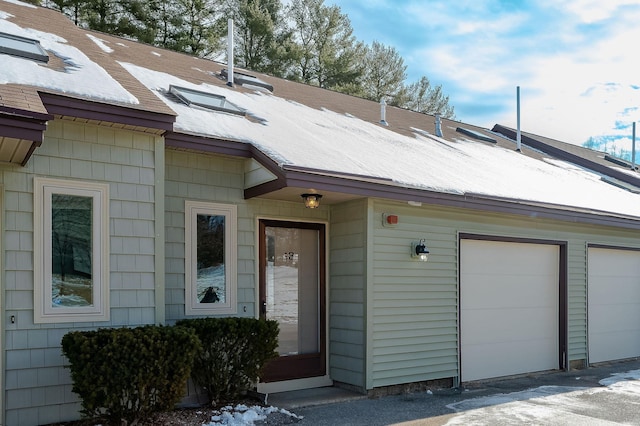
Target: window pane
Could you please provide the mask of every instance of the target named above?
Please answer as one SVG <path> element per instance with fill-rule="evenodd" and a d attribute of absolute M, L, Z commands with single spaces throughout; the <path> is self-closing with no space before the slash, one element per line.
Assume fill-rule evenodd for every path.
<path fill-rule="evenodd" d="M 52 224 L 51 252 L 52 278 L 52 290 L 51 301 L 52 307 L 93 306 L 92 251 L 92 198 L 80 196 L 61 194 L 52 194 L 51 204 Z"/>
<path fill-rule="evenodd" d="M 265 230 L 266 246 L 266 286 L 265 290 L 266 318 L 277 320 L 280 327 L 278 352 L 281 356 L 316 353 L 320 351 L 319 316 L 319 231 L 311 229 L 287 228 L 266 226 Z"/>
<path fill-rule="evenodd" d="M 225 243 L 224 239 L 225 235 L 225 216 L 219 215 L 213 215 L 197 214 L 197 298 L 200 303 L 226 303 L 225 255 L 224 251 Z"/>

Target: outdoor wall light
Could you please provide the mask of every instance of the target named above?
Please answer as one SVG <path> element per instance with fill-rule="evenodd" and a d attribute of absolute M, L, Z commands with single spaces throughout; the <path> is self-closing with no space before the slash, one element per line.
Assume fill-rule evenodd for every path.
<path fill-rule="evenodd" d="M 425 262 L 428 260 L 429 252 L 425 244 L 425 239 L 422 239 L 418 242 L 411 242 L 411 256 Z"/>
<path fill-rule="evenodd" d="M 301 194 L 301 196 L 304 200 L 305 207 L 309 208 L 314 209 L 319 207 L 320 201 L 318 201 L 322 198 L 322 194 L 308 193 L 304 193 L 306 194 Z"/>

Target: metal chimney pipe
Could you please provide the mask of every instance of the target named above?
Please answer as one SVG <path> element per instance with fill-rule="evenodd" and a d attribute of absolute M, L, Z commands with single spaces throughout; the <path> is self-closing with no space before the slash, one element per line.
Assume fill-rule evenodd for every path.
<path fill-rule="evenodd" d="M 632 124 L 632 156 L 631 166 L 635 171 L 636 165 L 635 167 L 636 161 L 636 123 L 635 120 Z"/>
<path fill-rule="evenodd" d="M 521 116 L 520 109 L 520 86 L 517 86 L 517 127 L 516 146 L 516 150 L 521 153 L 521 135 L 520 120 Z"/>
<path fill-rule="evenodd" d="M 437 137 L 441 137 L 443 136 L 442 132 L 441 123 L 441 117 L 439 113 L 435 114 L 435 134 Z"/>
<path fill-rule="evenodd" d="M 383 126 L 388 126 L 388 122 L 386 120 L 386 102 L 384 98 L 385 97 L 383 97 L 380 102 L 381 110 L 381 117 L 380 124 L 385 125 Z"/>
<path fill-rule="evenodd" d="M 227 51 L 228 60 L 227 81 L 227 86 L 233 87 L 234 81 L 234 24 L 233 19 L 228 19 L 228 28 Z"/>

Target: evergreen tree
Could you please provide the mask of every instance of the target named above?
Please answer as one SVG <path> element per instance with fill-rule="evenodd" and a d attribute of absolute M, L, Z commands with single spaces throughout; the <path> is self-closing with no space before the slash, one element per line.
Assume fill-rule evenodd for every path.
<path fill-rule="evenodd" d="M 232 9 L 229 15 L 233 16 L 235 31 L 238 35 L 235 41 L 235 48 L 236 60 L 239 66 L 248 69 L 282 76 L 291 65 L 292 59 L 295 55 L 295 46 L 292 42 L 292 35 L 286 26 L 282 12 L 282 6 L 279 0 L 232 0 Z"/>
<path fill-rule="evenodd" d="M 216 0 L 178 0 L 174 2 L 176 8 L 175 12 L 181 15 L 182 19 L 179 23 L 180 25 L 172 36 L 173 40 L 169 41 L 169 48 L 179 51 L 202 57 L 208 57 L 221 50 L 221 36 L 225 30 L 226 24 L 220 14 L 222 4 Z"/>
<path fill-rule="evenodd" d="M 300 56 L 293 74 L 298 79 L 306 83 L 330 89 L 338 89 L 342 86 L 350 85 L 357 81 L 362 73 L 362 60 L 364 48 L 362 43 L 355 40 L 350 22 L 347 16 L 341 13 L 340 8 L 336 6 L 327 7 L 323 4 L 323 0 L 293 0 L 288 13 L 294 25 L 295 36 L 300 48 Z"/>
<path fill-rule="evenodd" d="M 375 101 L 379 101 L 384 97 L 389 97 L 394 98 L 402 91 L 404 82 L 406 78 L 406 65 L 397 50 L 393 47 L 374 41 L 371 46 L 365 49 L 363 74 L 362 77 L 362 85 L 363 97 Z"/>
<path fill-rule="evenodd" d="M 444 118 L 455 119 L 454 107 L 449 104 L 449 96 L 444 95 L 441 85 L 433 87 L 427 77 L 423 76 L 419 81 L 406 86 L 392 99 L 391 104 L 419 112 L 432 115 L 439 114 Z"/>

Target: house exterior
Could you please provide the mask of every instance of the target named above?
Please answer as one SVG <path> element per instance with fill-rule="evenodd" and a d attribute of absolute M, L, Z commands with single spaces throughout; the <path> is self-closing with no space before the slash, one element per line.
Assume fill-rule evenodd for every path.
<path fill-rule="evenodd" d="M 271 317 L 280 321 L 280 355 L 256 389 L 271 392 L 335 385 L 370 393 L 394 387 L 428 383 L 450 386 L 472 381 L 537 371 L 576 368 L 640 355 L 640 206 L 638 173 L 597 160 L 598 155 L 586 150 L 571 158 L 568 146 L 528 134 L 519 153 L 509 129 L 498 125 L 493 130 L 390 107 L 382 124 L 380 104 L 300 84 L 241 71 L 228 86 L 224 65 L 77 28 L 58 12 L 13 1 L 1 0 L 0 30 L 20 48 L 0 51 L 0 216 L 3 224 L 0 245 L 2 420 L 5 425 L 38 425 L 79 418 L 79 406 L 60 346 L 62 336 L 72 330 L 174 323 L 179 319 L 203 316 Z M 313 194 L 320 206 L 306 209 L 301 194 Z M 426 263 L 420 256 L 421 245 L 429 251 Z M 557 148 L 545 151 L 535 141 Z"/>

